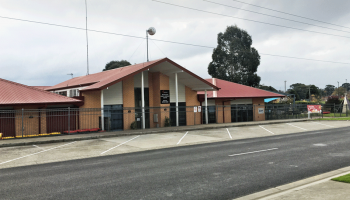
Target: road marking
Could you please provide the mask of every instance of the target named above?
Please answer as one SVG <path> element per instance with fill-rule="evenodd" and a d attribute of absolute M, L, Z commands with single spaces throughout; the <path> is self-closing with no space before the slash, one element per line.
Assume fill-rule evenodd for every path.
<path fill-rule="evenodd" d="M 302 128 L 291 124 L 287 123 L 289 125 L 303 130 L 308 130 L 303 128 Z"/>
<path fill-rule="evenodd" d="M 335 127 L 333 126 L 324 124 L 316 122 L 311 122 L 314 123 L 319 124 L 330 127 Z"/>
<path fill-rule="evenodd" d="M 232 139 L 232 137 L 227 127 L 227 131 L 231 139 Z"/>
<path fill-rule="evenodd" d="M 274 133 L 261 126 L 258 126 L 265 130 L 271 133 L 271 134 L 275 134 Z"/>
<path fill-rule="evenodd" d="M 41 153 L 55 149 L 61 147 L 75 143 L 77 141 L 73 142 L 63 145 L 52 148 L 45 150 L 35 153 L 24 156 L 14 159 L 0 163 L 0 165 L 11 162 L 17 160 L 27 157 Z"/>
<path fill-rule="evenodd" d="M 322 147 L 327 146 L 327 144 L 324 144 L 320 143 L 318 144 L 314 144 L 312 145 Z"/>
<path fill-rule="evenodd" d="M 269 151 L 276 150 L 279 148 L 271 148 L 273 149 L 269 149 L 256 151 L 243 153 L 230 155 L 228 155 L 232 157 L 235 156 L 243 155 L 255 153 Z"/>
<path fill-rule="evenodd" d="M 36 145 L 33 145 L 33 146 L 44 150 L 44 149 Z"/>
<path fill-rule="evenodd" d="M 177 144 L 178 145 L 185 136 L 186 136 L 188 132 L 188 130 L 182 138 L 181 138 Z"/>
<path fill-rule="evenodd" d="M 101 153 L 101 155 L 108 152 L 109 151 L 114 149 L 122 145 L 127 143 L 128 142 L 133 140 L 141 136 L 139 135 L 127 141 L 120 144 L 105 151 Z"/>

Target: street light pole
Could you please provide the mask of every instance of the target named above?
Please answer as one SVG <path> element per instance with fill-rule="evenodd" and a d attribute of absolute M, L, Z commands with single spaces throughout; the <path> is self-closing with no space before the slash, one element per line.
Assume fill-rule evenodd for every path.
<path fill-rule="evenodd" d="M 147 31 L 146 29 L 146 33 L 147 47 L 147 62 L 149 62 L 148 49 L 148 33 L 150 35 L 154 35 L 156 33 L 156 29 L 152 27 L 150 27 Z"/>
<path fill-rule="evenodd" d="M 338 98 L 340 98 L 339 95 L 339 81 L 337 81 L 338 83 Z"/>

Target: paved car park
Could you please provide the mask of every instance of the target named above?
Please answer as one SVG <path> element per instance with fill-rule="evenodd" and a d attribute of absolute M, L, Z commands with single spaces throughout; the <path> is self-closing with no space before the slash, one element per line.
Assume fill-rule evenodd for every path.
<path fill-rule="evenodd" d="M 5 168 L 63 161 L 85 158 L 119 154 L 164 148 L 205 143 L 234 140 L 249 138 L 262 137 L 311 131 L 316 131 L 315 134 L 322 133 L 322 130 L 340 128 L 349 126 L 350 122 L 346 121 L 307 121 L 305 122 L 296 122 L 237 127 L 187 131 L 149 134 L 145 135 L 136 135 L 80 141 L 67 142 L 50 144 L 40 144 L 29 146 L 12 147 L 0 148 L 0 169 Z"/>

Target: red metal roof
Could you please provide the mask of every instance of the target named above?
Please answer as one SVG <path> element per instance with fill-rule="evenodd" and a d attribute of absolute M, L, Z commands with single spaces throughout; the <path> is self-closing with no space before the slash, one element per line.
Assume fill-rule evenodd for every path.
<path fill-rule="evenodd" d="M 3 79 L 0 78 L 0 105 L 5 105 L 28 104 L 52 104 L 71 103 L 79 103 L 83 101 L 67 97 L 46 91 L 33 87 L 24 85 Z"/>
<path fill-rule="evenodd" d="M 52 86 L 29 86 L 32 87 L 39 89 L 44 90 Z"/>
<path fill-rule="evenodd" d="M 218 91 L 208 91 L 207 94 L 207 98 L 264 98 L 279 97 L 283 97 L 285 96 L 279 94 L 256 88 L 227 81 L 215 78 L 212 78 L 208 79 L 204 79 L 207 81 L 215 85 L 220 88 L 222 88 Z M 202 92 L 197 92 L 197 94 L 204 94 L 204 92 L 200 91 Z"/>
<path fill-rule="evenodd" d="M 98 89 L 99 90 L 104 89 L 114 84 L 123 80 L 124 79 L 137 74 L 163 62 L 169 62 L 173 64 L 173 65 L 190 74 L 194 77 L 202 81 L 206 84 L 216 89 L 220 89 L 214 85 L 208 82 L 179 65 L 167 58 L 162 58 L 164 59 L 160 59 L 143 63 L 127 66 L 110 70 L 88 75 L 84 76 L 76 77 L 74 78 L 45 89 L 49 91 L 60 89 L 70 88 L 84 86 L 88 86 L 81 91 L 94 90 Z"/>

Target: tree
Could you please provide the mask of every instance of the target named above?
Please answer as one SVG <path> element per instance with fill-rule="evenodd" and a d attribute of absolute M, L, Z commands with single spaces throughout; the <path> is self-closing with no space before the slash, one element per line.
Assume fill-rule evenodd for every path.
<path fill-rule="evenodd" d="M 294 91 L 297 95 L 298 93 L 299 99 L 306 99 L 306 93 L 310 92 L 308 90 L 308 86 L 304 85 L 306 84 L 299 83 L 295 83 L 295 84 L 290 85 L 290 87 L 293 91 L 294 89 Z"/>
<path fill-rule="evenodd" d="M 287 93 L 292 94 L 296 95 L 295 96 L 295 100 L 297 101 L 300 100 L 300 97 L 297 92 L 293 89 L 289 89 L 287 92 Z"/>
<path fill-rule="evenodd" d="M 319 89 L 318 87 L 314 85 L 310 85 L 310 94 L 312 95 L 316 95 L 314 96 L 319 97 L 320 96 Z M 307 91 L 306 95 L 306 99 L 310 99 L 309 95 L 309 91 Z"/>
<path fill-rule="evenodd" d="M 347 92 L 348 91 L 350 90 L 350 83 L 343 83 L 341 87 L 345 88 Z"/>
<path fill-rule="evenodd" d="M 208 67 L 208 72 L 212 77 L 221 79 L 245 85 L 254 87 L 258 87 L 261 79 L 256 73 L 258 67 L 260 63 L 260 56 L 255 48 L 251 47 L 252 43 L 252 38 L 246 31 L 241 29 L 236 26 L 228 26 L 224 33 L 219 32 L 217 40 L 218 44 L 216 48 L 213 50 L 212 59 Z"/>
<path fill-rule="evenodd" d="M 122 61 L 112 61 L 106 64 L 105 69 L 102 70 L 105 71 L 113 69 L 122 67 L 131 65 L 128 61 L 124 60 L 120 60 Z"/>
<path fill-rule="evenodd" d="M 257 88 L 270 91 L 274 92 L 278 92 L 275 88 L 271 86 L 259 85 L 259 87 Z"/>
<path fill-rule="evenodd" d="M 332 96 L 338 96 L 338 97 L 346 95 L 345 94 L 345 89 L 342 87 L 338 87 L 340 88 L 337 88 L 333 91 Z"/>
<path fill-rule="evenodd" d="M 324 90 L 326 91 L 326 95 L 328 96 L 332 95 L 333 91 L 335 90 L 335 86 L 333 85 L 326 85 Z"/>

